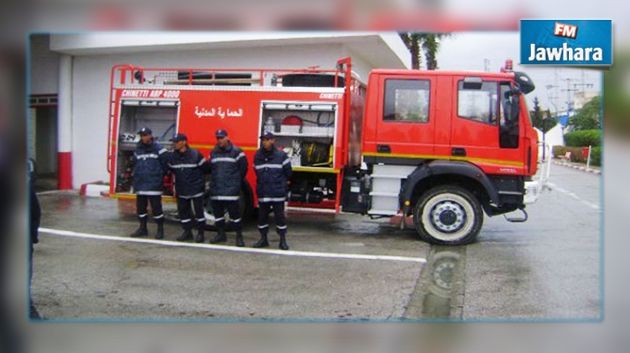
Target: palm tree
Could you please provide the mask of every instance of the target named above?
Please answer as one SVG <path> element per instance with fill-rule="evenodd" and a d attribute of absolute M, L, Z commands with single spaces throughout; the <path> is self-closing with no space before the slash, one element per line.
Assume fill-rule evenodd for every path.
<path fill-rule="evenodd" d="M 439 48 L 439 39 L 449 35 L 444 33 L 432 33 L 410 32 L 400 32 L 399 35 L 412 54 L 412 69 L 419 69 L 422 61 L 422 54 L 424 54 L 427 70 L 434 70 L 438 68 L 436 56 Z"/>

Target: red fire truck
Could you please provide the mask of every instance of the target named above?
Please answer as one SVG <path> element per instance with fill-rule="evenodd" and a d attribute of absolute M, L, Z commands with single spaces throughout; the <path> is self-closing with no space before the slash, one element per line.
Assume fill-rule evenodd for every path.
<path fill-rule="evenodd" d="M 131 157 L 138 137 L 134 133 L 142 126 L 149 126 L 160 143 L 169 146 L 168 140 L 176 131 L 187 134 L 190 145 L 207 156 L 214 146 L 214 130 L 226 128 L 232 141 L 243 149 L 250 163 L 260 144 L 258 136 L 267 129 L 276 135 L 276 145 L 289 154 L 294 172 L 290 182 L 288 207 L 327 209 L 331 212 L 351 212 L 377 217 L 399 216 L 403 220 L 412 215 L 420 239 L 439 244 L 464 244 L 474 240 L 482 226 L 484 213 L 490 216 L 521 210 L 522 216 L 511 221 L 526 221 L 524 198 L 537 171 L 538 149 L 537 135 L 531 124 L 524 96 L 535 88 L 528 75 L 510 70 L 498 73 L 375 69 L 371 72 L 366 86 L 353 71 L 350 58 L 341 58 L 334 69 L 326 70 L 315 68 L 279 70 L 256 69 L 150 68 L 119 64 L 112 68 L 107 170 L 111 173 L 110 196 L 132 195 Z M 242 206 L 245 214 L 250 214 L 257 204 L 254 172 L 250 170 L 242 190 Z M 165 195 L 173 195 L 168 176 L 165 180 Z"/>

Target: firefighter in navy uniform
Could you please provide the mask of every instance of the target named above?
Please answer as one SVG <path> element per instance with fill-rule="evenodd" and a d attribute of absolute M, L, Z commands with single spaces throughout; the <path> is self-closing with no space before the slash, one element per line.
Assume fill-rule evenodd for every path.
<path fill-rule="evenodd" d="M 148 214 L 146 209 L 150 202 L 154 220 L 157 224 L 156 239 L 163 239 L 164 235 L 163 225 L 164 219 L 161 196 L 163 192 L 163 178 L 166 171 L 166 166 L 167 150 L 161 147 L 159 143 L 155 142 L 150 129 L 145 126 L 137 132 L 141 138 L 137 145 L 133 158 L 134 162 L 133 177 L 133 185 L 134 191 L 137 195 L 137 214 L 139 219 L 140 225 L 138 229 L 129 236 L 133 237 L 148 236 L 147 223 Z"/>
<path fill-rule="evenodd" d="M 210 156 L 211 185 L 211 202 L 215 219 L 215 223 L 217 230 L 217 235 L 209 243 L 215 243 L 226 242 L 227 238 L 225 232 L 225 221 L 224 216 L 227 209 L 233 227 L 236 232 L 236 245 L 240 247 L 245 246 L 243 239 L 240 209 L 239 201 L 241 189 L 247 172 L 248 164 L 245 154 L 229 140 L 227 131 L 220 129 L 215 134 L 217 143 Z"/>
<path fill-rule="evenodd" d="M 269 132 L 265 132 L 261 137 L 261 147 L 256 153 L 254 159 L 254 167 L 257 178 L 257 191 L 259 207 L 258 218 L 258 227 L 261 237 L 259 241 L 252 246 L 257 248 L 269 246 L 267 236 L 269 228 L 268 219 L 269 214 L 273 209 L 277 232 L 280 238 L 279 248 L 283 250 L 289 250 L 286 240 L 287 227 L 285 216 L 285 209 L 284 205 L 288 189 L 288 181 L 291 175 L 292 171 L 290 160 L 285 152 L 277 149 L 274 145 L 275 141 L 273 133 Z"/>
<path fill-rule="evenodd" d="M 180 133 L 175 135 L 171 140 L 174 144 L 174 152 L 170 153 L 168 161 L 168 168 L 173 172 L 175 179 L 175 188 L 177 196 L 177 206 L 181 224 L 184 231 L 176 240 L 180 241 L 190 240 L 194 238 L 192 232 L 193 223 L 196 225 L 197 231 L 195 238 L 195 242 L 200 243 L 204 241 L 205 219 L 203 204 L 204 188 L 205 184 L 204 179 L 204 172 L 207 168 L 206 164 L 206 160 L 200 152 L 189 147 L 186 135 Z M 192 203 L 194 211 L 194 223 L 190 204 Z"/>

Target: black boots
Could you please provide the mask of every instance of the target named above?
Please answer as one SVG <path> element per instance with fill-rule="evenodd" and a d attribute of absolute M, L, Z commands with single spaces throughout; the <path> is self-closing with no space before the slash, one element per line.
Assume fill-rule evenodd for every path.
<path fill-rule="evenodd" d="M 144 218 L 140 218 L 140 227 L 129 236 L 133 237 L 137 237 L 148 236 L 147 221 L 147 217 L 142 217 Z M 155 236 L 155 239 L 164 239 L 164 218 L 156 219 L 157 229 Z"/>
<path fill-rule="evenodd" d="M 164 237 L 164 219 L 162 218 L 156 220 L 157 226 L 157 230 L 155 235 L 155 239 L 163 239 Z"/>
<path fill-rule="evenodd" d="M 205 239 L 204 234 L 205 227 L 205 223 L 203 224 L 199 224 L 197 230 L 197 234 L 195 237 L 195 241 L 196 243 L 200 243 L 204 242 Z"/>
<path fill-rule="evenodd" d="M 244 247 L 245 245 L 242 234 L 242 232 L 241 230 L 237 230 L 236 233 L 236 246 L 239 247 Z"/>
<path fill-rule="evenodd" d="M 211 244 L 222 243 L 220 242 L 225 242 L 227 241 L 227 237 L 225 233 L 225 229 L 223 228 L 219 228 L 217 233 L 215 237 L 213 237 L 210 241 Z"/>
<path fill-rule="evenodd" d="M 252 246 L 255 248 L 259 248 L 268 247 L 269 245 L 266 232 L 264 233 L 261 232 L 261 237 L 258 242 L 257 242 Z"/>
<path fill-rule="evenodd" d="M 178 241 L 182 241 L 193 240 L 193 234 L 192 229 L 187 227 L 178 238 L 175 239 Z M 203 226 L 199 226 L 197 229 L 197 233 L 194 237 L 194 241 L 197 243 L 202 243 L 205 239 L 204 234 L 204 230 Z"/>
<path fill-rule="evenodd" d="M 147 224 L 147 216 L 139 218 L 140 222 L 140 226 L 134 232 L 129 235 L 132 237 L 139 237 L 146 236 L 148 235 Z"/>
<path fill-rule="evenodd" d="M 269 244 L 266 231 L 265 233 L 261 232 L 261 238 L 252 246 L 255 248 L 262 248 L 267 247 L 270 245 Z M 286 241 L 286 233 L 281 233 L 283 234 L 279 234 L 280 238 L 279 247 L 279 249 L 283 250 L 287 250 L 290 248 L 289 247 Z"/>
<path fill-rule="evenodd" d="M 227 241 L 227 236 L 224 228 L 218 228 L 216 236 L 211 239 L 210 242 L 212 244 L 222 243 Z M 235 245 L 239 247 L 244 247 L 245 245 L 243 238 L 242 232 L 239 228 L 239 230 L 236 230 L 236 238 Z"/>
<path fill-rule="evenodd" d="M 280 234 L 280 236 L 279 249 L 284 250 L 288 250 L 289 248 L 289 247 L 286 241 L 286 234 L 282 233 L 284 234 Z"/>
<path fill-rule="evenodd" d="M 190 228 L 186 228 L 178 238 L 175 239 L 178 241 L 182 241 L 191 240 L 193 239 L 193 235 L 191 230 Z"/>

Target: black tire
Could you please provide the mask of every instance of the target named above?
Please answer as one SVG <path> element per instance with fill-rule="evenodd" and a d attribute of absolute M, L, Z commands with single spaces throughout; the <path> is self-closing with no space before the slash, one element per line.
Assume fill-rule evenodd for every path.
<path fill-rule="evenodd" d="M 462 245 L 471 243 L 475 240 L 483 224 L 483 215 L 482 208 L 477 198 L 469 191 L 461 187 L 453 185 L 441 185 L 433 188 L 422 194 L 414 208 L 414 224 L 420 238 L 432 244 L 447 245 Z"/>

